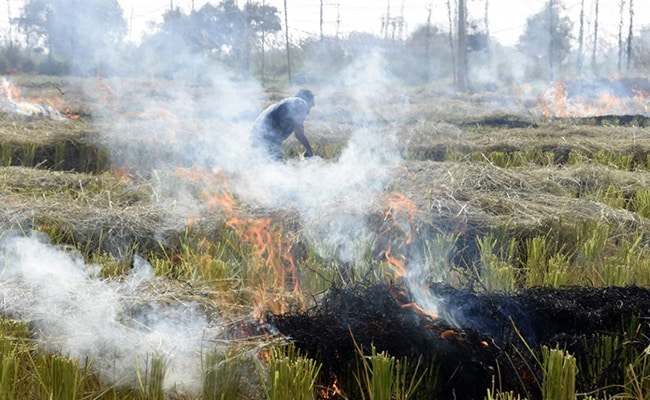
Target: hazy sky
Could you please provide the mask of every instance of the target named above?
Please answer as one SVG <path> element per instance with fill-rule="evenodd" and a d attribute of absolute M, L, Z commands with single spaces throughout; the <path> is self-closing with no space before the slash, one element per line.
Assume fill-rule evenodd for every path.
<path fill-rule="evenodd" d="M 449 19 L 447 5 L 449 1 L 454 6 L 457 0 L 323 0 L 323 31 L 330 36 L 339 33 L 343 35 L 355 31 L 362 31 L 381 34 L 382 20 L 387 13 L 390 4 L 390 17 L 404 16 L 407 34 L 426 22 L 431 9 L 431 22 L 447 31 Z M 489 0 L 488 16 L 490 35 L 504 44 L 514 44 L 522 32 L 526 22 L 526 18 L 540 11 L 549 0 Z M 124 11 L 125 18 L 130 22 L 132 39 L 137 40 L 152 22 L 160 22 L 162 13 L 172 5 L 189 12 L 193 4 L 196 9 L 208 2 L 204 0 L 118 0 Z M 290 35 L 295 36 L 319 33 L 319 25 L 321 0 L 286 0 L 289 17 Z M 600 7 L 599 38 L 615 43 L 618 33 L 620 0 L 599 0 Z M 637 32 L 642 26 L 650 26 L 650 0 L 634 0 L 634 27 Z M 7 25 L 8 18 L 18 16 L 25 0 L 8 0 L 5 6 L 0 6 L 0 28 Z M 467 0 L 469 9 L 469 20 L 484 20 L 486 0 Z M 561 1 L 577 30 L 581 0 L 553 0 Z M 586 29 L 593 29 L 595 0 L 584 0 Z M 265 2 L 278 8 L 284 24 L 284 0 L 253 0 L 260 3 Z M 626 6 L 625 11 L 624 30 L 627 31 L 629 17 L 627 8 L 631 0 L 623 0 Z M 222 0 L 214 0 L 210 3 L 217 4 Z M 242 6 L 246 0 L 237 0 Z"/>
<path fill-rule="evenodd" d="M 365 31 L 377 34 L 381 33 L 382 19 L 387 13 L 389 4 L 391 17 L 403 15 L 406 22 L 406 28 L 408 32 L 425 23 L 431 8 L 431 22 L 448 30 L 448 19 L 447 0 L 323 0 L 324 33 L 332 35 L 338 32 L 344 34 L 354 31 Z M 526 18 L 540 11 L 548 0 L 489 0 L 488 18 L 491 35 L 504 44 L 514 44 L 522 32 Z M 137 38 L 151 20 L 160 20 L 160 15 L 172 4 L 187 11 L 193 6 L 197 9 L 207 2 L 200 0 L 119 0 L 127 19 L 132 20 L 133 36 Z M 290 35 L 315 34 L 319 33 L 320 6 L 321 0 L 287 0 Z M 607 40 L 615 41 L 618 34 L 620 0 L 600 0 L 599 36 Z M 650 24 L 650 0 L 634 0 L 635 13 L 634 20 L 635 30 Z M 484 20 L 485 0 L 468 0 L 469 20 Z M 579 18 L 581 0 L 561 0 L 577 29 Z M 593 26 L 595 0 L 585 0 L 585 23 Z M 274 5 L 280 10 L 284 24 L 284 0 L 265 0 L 266 4 Z M 627 31 L 629 16 L 627 7 L 630 0 L 626 0 L 624 30 Z M 451 0 L 452 7 L 458 0 Z M 245 0 L 239 0 L 240 6 Z M 218 4 L 219 0 L 210 3 Z"/>

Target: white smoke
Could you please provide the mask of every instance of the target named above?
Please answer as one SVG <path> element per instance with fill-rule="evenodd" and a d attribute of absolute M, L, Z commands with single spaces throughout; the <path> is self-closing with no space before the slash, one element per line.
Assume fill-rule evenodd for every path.
<path fill-rule="evenodd" d="M 355 106 L 350 112 L 356 128 L 337 160 L 327 160 L 316 157 L 304 160 L 289 160 L 285 164 L 267 163 L 253 152 L 249 143 L 251 127 L 256 117 L 268 104 L 258 82 L 238 76 L 213 60 L 179 51 L 179 55 L 186 57 L 185 63 L 194 67 L 178 72 L 172 80 L 137 81 L 119 78 L 107 79 L 115 98 L 108 106 L 104 118 L 99 119 L 97 126 L 102 133 L 103 146 L 111 149 L 112 162 L 137 170 L 136 174 L 149 175 L 151 170 L 172 169 L 182 166 L 204 167 L 225 172 L 229 188 L 244 204 L 265 209 L 295 211 L 300 215 L 306 236 L 321 255 L 348 263 L 356 261 L 365 254 L 373 239 L 372 231 L 365 225 L 368 212 L 376 208 L 379 195 L 384 191 L 393 170 L 401 161 L 396 137 L 389 131 L 378 132 L 375 128 L 386 116 L 382 115 L 382 100 L 394 97 L 396 82 L 389 73 L 381 53 L 373 51 L 350 66 L 326 86 L 310 87 L 316 96 L 316 105 L 306 123 L 306 134 L 313 142 L 314 136 L 322 133 L 310 131 L 311 118 L 318 115 L 320 103 L 326 109 L 331 109 L 343 91 L 346 103 Z M 178 213 L 194 214 L 201 199 L 194 199 L 173 180 L 155 182 L 158 192 L 163 194 L 162 201 L 172 201 Z M 141 118 L 132 118 L 133 110 L 141 111 Z M 338 122 L 326 120 L 325 127 Z M 289 88 L 287 92 L 295 93 L 298 88 Z"/>
<path fill-rule="evenodd" d="M 133 273 L 124 281 L 103 280 L 99 277 L 100 266 L 85 264 L 80 256 L 73 252 L 48 244 L 46 236 L 35 233 L 28 237 L 8 236 L 0 241 L 2 304 L 3 313 L 29 322 L 38 336 L 38 341 L 45 350 L 58 352 L 82 360 L 89 358 L 101 378 L 119 385 L 131 386 L 135 384 L 136 368 L 142 373 L 154 355 L 161 357 L 166 365 L 165 388 L 173 387 L 195 391 L 201 386 L 201 350 L 208 346 L 204 341 L 221 333 L 221 327 L 209 321 L 197 304 L 177 304 L 169 305 L 154 301 L 142 301 L 141 286 L 153 277 L 151 267 L 143 260 L 136 262 Z"/>
<path fill-rule="evenodd" d="M 354 63 L 331 86 L 310 88 L 316 93 L 317 104 L 328 104 L 343 87 L 354 109 L 348 111 L 353 117 L 354 131 L 336 159 L 314 158 L 269 164 L 257 159 L 249 149 L 249 132 L 255 117 L 266 106 L 260 86 L 253 81 L 235 77 L 222 67 L 198 63 L 206 68 L 193 68 L 169 80 L 137 80 L 117 77 L 106 79 L 87 89 L 106 100 L 95 121 L 96 127 L 102 134 L 100 143 L 110 150 L 114 165 L 127 167 L 140 176 L 151 177 L 157 192 L 156 201 L 174 203 L 174 211 L 187 216 L 196 213 L 196 205 L 204 200 L 178 186 L 178 179 L 165 181 L 166 174 L 156 172 L 185 166 L 224 171 L 230 190 L 246 205 L 268 209 L 297 211 L 306 236 L 315 250 L 324 257 L 348 264 L 362 259 L 376 238 L 376 231 L 368 225 L 368 214 L 383 208 L 382 199 L 394 171 L 401 163 L 399 141 L 385 124 L 384 101 L 395 98 L 396 85 L 384 67 L 384 59 L 377 53 L 371 53 L 365 60 Z M 154 353 L 164 358 L 166 367 L 165 385 L 196 390 L 201 384 L 201 355 L 206 339 L 219 335 L 222 327 L 208 319 L 197 304 L 165 304 L 144 299 L 143 286 L 153 278 L 147 262 L 136 257 L 134 271 L 121 282 L 100 279 L 97 266 L 87 265 L 77 256 L 50 245 L 42 237 L 6 237 L 0 243 L 0 257 L 4 266 L 0 279 L 4 297 L 3 308 L 6 313 L 33 323 L 45 348 L 81 359 L 90 358 L 103 378 L 121 384 L 133 384 L 136 365 L 144 366 Z M 306 135 L 313 137 L 308 118 Z"/>
<path fill-rule="evenodd" d="M 375 232 L 367 226 L 367 218 L 370 213 L 381 208 L 379 201 L 395 169 L 401 161 L 400 151 L 397 140 L 391 132 L 379 132 L 373 129 L 374 122 L 383 118 L 374 106 L 389 89 L 394 82 L 385 69 L 385 62 L 379 54 L 373 52 L 362 62 L 355 63 L 342 72 L 338 80 L 316 90 L 316 114 L 319 102 L 332 105 L 334 97 L 341 88 L 345 88 L 345 94 L 354 106 L 356 128 L 337 160 L 326 160 L 316 157 L 302 161 L 291 161 L 285 164 L 272 164 L 256 163 L 242 173 L 235 187 L 236 192 L 249 203 L 268 208 L 298 210 L 304 231 L 317 252 L 324 257 L 348 264 L 358 261 L 365 256 L 375 237 Z M 335 125 L 336 121 L 325 121 Z"/>
<path fill-rule="evenodd" d="M 259 206 L 295 210 L 299 212 L 305 233 L 321 256 L 347 263 L 358 261 L 365 255 L 374 238 L 372 230 L 368 227 L 366 219 L 369 213 L 381 207 L 378 200 L 399 160 L 393 141 L 389 138 L 379 136 L 368 130 L 362 129 L 354 134 L 337 161 L 324 160 L 318 157 L 301 162 L 292 162 L 285 164 L 258 164 L 242 174 L 235 191 L 248 202 Z"/>

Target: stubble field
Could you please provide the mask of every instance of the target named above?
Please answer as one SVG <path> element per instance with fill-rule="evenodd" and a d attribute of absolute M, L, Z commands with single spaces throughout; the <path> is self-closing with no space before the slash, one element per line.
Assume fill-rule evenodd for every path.
<path fill-rule="evenodd" d="M 293 91 L 159 80 L 137 81 L 19 77 L 7 82 L 0 133 L 1 244 L 4 335 L 0 385 L 19 398 L 287 398 L 304 389 L 317 398 L 382 398 L 368 388 L 384 385 L 392 398 L 546 398 L 643 396 L 650 373 L 647 362 L 650 268 L 650 136 L 643 98 L 562 99 L 556 87 L 552 99 L 517 88 L 499 93 L 457 94 L 431 88 L 360 91 L 342 87 L 312 87 L 317 97 L 305 129 L 318 158 L 302 160 L 300 144 L 292 138 L 285 145 L 286 164 L 269 166 L 249 157 L 245 136 L 260 107 Z M 62 393 L 50 369 L 54 359 L 73 365 L 74 397 Z M 371 381 L 391 355 L 398 361 L 380 383 Z M 43 111 L 23 116 L 24 103 L 43 105 Z M 559 357 L 560 373 L 548 368 L 548 358 Z M 558 387 L 569 397 L 553 394 Z"/>

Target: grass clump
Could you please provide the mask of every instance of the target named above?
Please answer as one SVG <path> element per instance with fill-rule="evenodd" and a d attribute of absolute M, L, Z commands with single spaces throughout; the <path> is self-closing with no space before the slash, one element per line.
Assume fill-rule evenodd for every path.
<path fill-rule="evenodd" d="M 573 400 L 576 398 L 575 385 L 577 370 L 575 357 L 563 350 L 557 349 L 552 349 L 542 345 L 543 378 L 542 389 L 542 399 L 567 400 Z"/>
<path fill-rule="evenodd" d="M 646 189 L 638 189 L 634 194 L 630 200 L 630 209 L 640 215 L 646 218 L 650 218 L 650 190 Z"/>
<path fill-rule="evenodd" d="M 419 373 L 419 361 L 413 369 L 409 366 L 407 357 L 399 360 L 385 352 L 378 352 L 373 344 L 371 347 L 371 351 L 369 355 L 365 355 L 362 348 L 357 345 L 357 352 L 360 358 L 360 364 L 354 376 L 359 388 L 361 400 L 406 400 L 413 397 L 427 372 Z"/>
<path fill-rule="evenodd" d="M 312 400 L 314 396 L 315 384 L 321 366 L 317 365 L 315 361 L 300 354 L 299 350 L 292 344 L 284 346 L 279 346 L 269 349 L 269 355 L 268 364 L 262 374 L 263 385 L 265 396 L 267 400 L 284 400 L 288 399 L 303 400 Z"/>
<path fill-rule="evenodd" d="M 650 392 L 650 348 L 646 348 L 638 358 L 628 365 L 625 369 L 625 381 L 622 393 L 618 394 L 615 398 L 628 399 L 647 399 Z"/>
<path fill-rule="evenodd" d="M 202 395 L 205 400 L 226 400 L 238 398 L 243 372 L 242 365 L 243 367 L 242 355 L 233 349 L 224 350 L 218 349 L 211 349 L 203 356 L 203 380 Z"/>
<path fill-rule="evenodd" d="M 1 319 L 0 325 L 0 400 L 12 400 L 24 396 L 24 393 L 30 391 L 31 380 L 24 373 L 30 370 L 32 353 L 36 348 L 29 338 L 29 330 L 27 325 L 10 319 Z"/>
<path fill-rule="evenodd" d="M 146 365 L 143 371 L 137 361 L 136 366 L 136 378 L 139 391 L 138 398 L 142 400 L 164 400 L 165 398 L 164 382 L 165 376 L 165 362 L 163 357 L 154 353 L 150 359 L 145 360 Z"/>
<path fill-rule="evenodd" d="M 87 359 L 82 366 L 79 360 L 64 356 L 53 354 L 49 354 L 38 352 L 32 361 L 37 382 L 37 389 L 38 397 L 42 399 L 61 400 L 75 400 L 85 398 L 86 392 L 86 388 L 91 376 L 91 367 L 92 363 Z"/>
<path fill-rule="evenodd" d="M 475 267 L 479 282 L 484 289 L 489 292 L 500 292 L 511 293 L 515 292 L 519 275 L 518 271 L 514 266 L 515 249 L 516 243 L 514 238 L 509 241 L 504 252 L 498 249 L 499 241 L 492 233 L 484 237 L 477 237 L 476 239 L 480 255 L 480 267 Z"/>

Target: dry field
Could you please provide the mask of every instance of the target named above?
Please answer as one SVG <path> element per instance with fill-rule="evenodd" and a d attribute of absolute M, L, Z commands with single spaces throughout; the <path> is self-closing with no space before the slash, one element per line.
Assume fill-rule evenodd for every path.
<path fill-rule="evenodd" d="M 145 262 L 157 275 L 129 292 L 128 314 L 138 323 L 150 323 L 135 316 L 157 304 L 198 304 L 212 329 L 218 320 L 220 341 L 248 338 L 264 333 L 269 343 L 289 329 L 294 338 L 310 324 L 286 319 L 293 315 L 324 318 L 338 303 L 341 315 L 351 319 L 338 297 L 327 297 L 330 287 L 360 292 L 346 295 L 368 316 L 373 312 L 365 297 L 392 293 L 387 299 L 434 324 L 429 333 L 454 344 L 449 347 L 465 358 L 469 346 L 488 347 L 486 326 L 473 325 L 459 310 L 468 305 L 496 312 L 495 318 L 509 319 L 496 297 L 481 306 L 482 296 L 529 296 L 520 301 L 542 307 L 541 298 L 557 298 L 555 315 L 561 315 L 562 295 L 555 292 L 530 293 L 531 288 L 589 288 L 650 286 L 650 138 L 643 99 L 616 99 L 613 107 L 598 101 L 583 105 L 528 94 L 522 87 L 502 93 L 457 95 L 430 88 L 379 91 L 364 95 L 340 88 L 314 88 L 318 100 L 306 126 L 318 160 L 300 160 L 300 146 L 293 138 L 286 143 L 287 165 L 259 169 L 239 156 L 241 141 L 226 139 L 231 131 L 243 132 L 259 110 L 229 101 L 233 88 L 162 81 L 132 82 L 63 78 L 19 77 L 11 80 L 15 91 L 5 105 L 0 126 L 0 216 L 6 237 L 44 231 L 58 248 L 77 249 L 87 265 L 99 264 L 104 280 L 127 280 Z M 443 369 L 442 396 L 459 392 L 467 382 L 451 367 Z M 624 307 L 627 317 L 647 318 L 647 293 L 635 292 L 639 307 Z M 503 377 L 503 389 L 528 388 L 522 395 L 539 396 L 528 380 Z M 46 111 L 24 116 L 10 104 L 22 102 L 44 105 Z M 321 379 L 320 398 L 336 398 L 331 375 Z M 265 98 L 251 89 L 252 104 L 263 104 L 283 93 L 269 90 Z M 599 395 L 600 381 L 584 379 L 578 390 Z M 372 332 L 359 328 L 366 341 L 380 343 L 383 331 Z M 484 365 L 491 355 L 507 364 L 506 355 L 492 351 L 478 355 Z M 6 316 L 34 322 L 9 305 L 4 308 Z M 302 314 L 318 308 L 324 295 L 329 301 L 326 311 Z M 414 293 L 425 286 L 432 290 L 423 300 Z M 80 356 L 68 347 L 57 344 L 48 347 Z M 602 325 L 602 333 L 619 334 L 614 327 Z M 472 364 L 468 374 L 486 373 Z M 583 339 L 601 329 L 593 325 Z M 646 321 L 636 331 L 646 334 Z M 273 327 L 274 316 L 285 324 Z M 470 389 L 465 398 L 480 396 Z M 431 345 L 439 352 L 445 342 Z"/>

